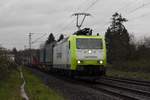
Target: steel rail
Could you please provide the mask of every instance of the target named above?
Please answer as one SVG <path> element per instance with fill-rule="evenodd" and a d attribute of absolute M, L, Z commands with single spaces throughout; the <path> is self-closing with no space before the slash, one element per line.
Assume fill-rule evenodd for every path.
<path fill-rule="evenodd" d="M 102 77 L 102 79 L 105 79 L 115 81 L 127 83 L 132 84 L 144 86 L 146 86 L 150 87 L 150 82 L 148 81 L 144 81 L 132 79 L 123 78 L 113 77 Z"/>
<path fill-rule="evenodd" d="M 100 81 L 97 82 L 100 83 L 96 85 L 96 88 L 104 88 L 108 90 L 106 91 L 109 91 L 117 93 L 123 96 L 123 95 L 128 97 L 137 99 L 138 100 L 142 100 L 140 99 L 145 100 L 150 100 L 150 92 L 136 89 L 126 87 L 122 86 L 116 86 L 115 84 L 107 83 Z"/>

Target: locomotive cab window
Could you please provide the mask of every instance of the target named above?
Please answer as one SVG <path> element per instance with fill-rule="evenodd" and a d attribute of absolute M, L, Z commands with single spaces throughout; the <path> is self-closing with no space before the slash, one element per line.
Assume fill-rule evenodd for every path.
<path fill-rule="evenodd" d="M 77 49 L 102 49 L 103 48 L 102 43 L 102 39 L 88 38 L 79 38 L 75 41 L 77 41 L 76 46 L 77 44 Z"/>

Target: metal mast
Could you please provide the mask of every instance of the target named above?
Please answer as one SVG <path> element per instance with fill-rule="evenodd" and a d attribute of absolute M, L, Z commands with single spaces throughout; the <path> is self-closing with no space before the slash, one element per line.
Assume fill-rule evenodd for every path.
<path fill-rule="evenodd" d="M 29 33 L 29 63 L 31 63 L 32 55 L 32 44 L 36 42 L 40 39 L 46 35 L 46 33 L 40 37 L 33 41 L 32 40 L 32 35 L 35 34 L 44 34 L 42 33 Z"/>
<path fill-rule="evenodd" d="M 31 44 L 32 38 L 31 39 L 32 34 L 35 34 L 33 33 L 29 33 L 29 63 L 31 63 L 32 55 L 31 49 L 31 45 L 32 43 Z"/>
<path fill-rule="evenodd" d="M 76 27 L 77 25 L 78 30 L 80 30 L 82 25 L 83 25 L 83 23 L 85 19 L 87 16 L 91 16 L 91 14 L 87 13 L 75 13 L 72 15 L 77 16 Z M 80 24 L 79 21 L 79 16 L 83 16 L 83 18 Z"/>

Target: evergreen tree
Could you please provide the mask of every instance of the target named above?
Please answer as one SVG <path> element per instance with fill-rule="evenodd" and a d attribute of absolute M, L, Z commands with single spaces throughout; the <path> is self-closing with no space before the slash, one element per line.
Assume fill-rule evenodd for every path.
<path fill-rule="evenodd" d="M 127 22 L 127 19 L 122 17 L 121 14 L 116 13 L 112 15 L 112 22 L 110 26 L 110 28 L 109 26 L 105 34 L 105 35 L 107 46 L 107 54 L 108 62 L 113 63 L 115 61 L 123 61 L 127 60 L 130 52 L 130 38 L 129 34 L 127 30 L 123 24 L 125 22 Z"/>
<path fill-rule="evenodd" d="M 14 55 L 14 59 L 17 64 L 18 60 L 18 52 L 16 48 L 14 47 L 12 50 L 12 51 Z"/>
<path fill-rule="evenodd" d="M 63 38 L 64 40 L 64 35 L 62 33 L 57 41 L 58 41 L 58 42 L 62 40 Z"/>
<path fill-rule="evenodd" d="M 46 39 L 46 44 L 49 44 L 55 41 L 55 38 L 53 34 L 54 33 L 50 33 L 50 34 L 47 40 Z"/>

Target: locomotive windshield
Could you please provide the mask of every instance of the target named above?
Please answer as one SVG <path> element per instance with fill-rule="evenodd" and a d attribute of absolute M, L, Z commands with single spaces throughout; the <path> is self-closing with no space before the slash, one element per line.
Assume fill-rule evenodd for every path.
<path fill-rule="evenodd" d="M 77 40 L 77 49 L 102 49 L 102 40 L 101 39 L 89 38 L 77 38 L 76 42 Z"/>

